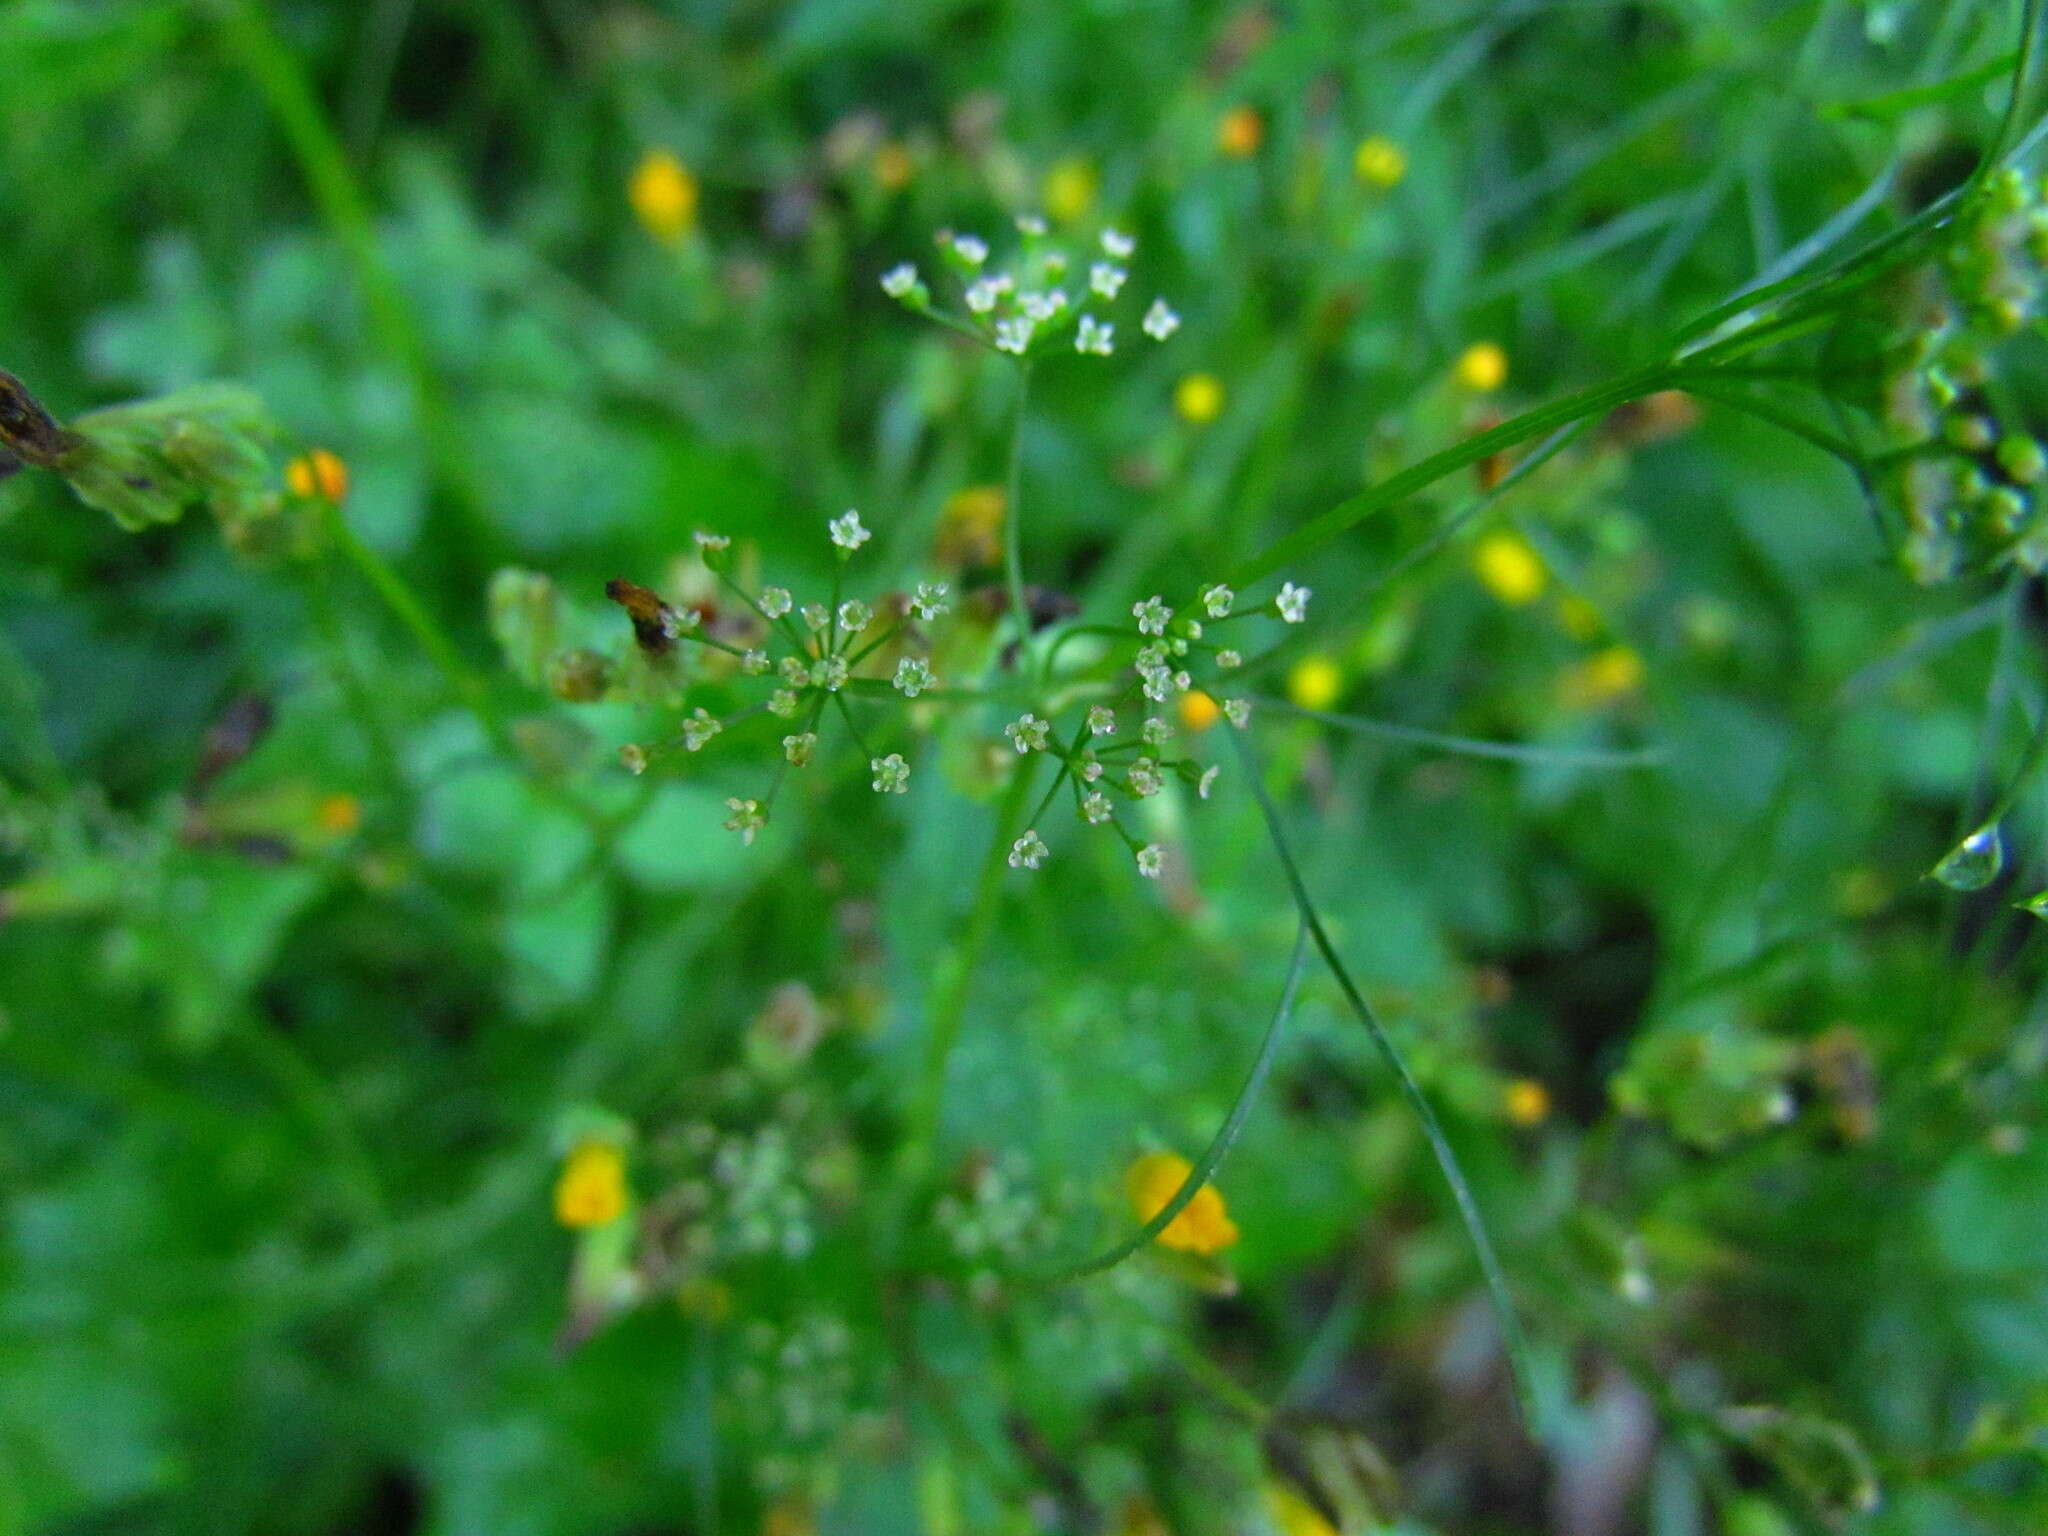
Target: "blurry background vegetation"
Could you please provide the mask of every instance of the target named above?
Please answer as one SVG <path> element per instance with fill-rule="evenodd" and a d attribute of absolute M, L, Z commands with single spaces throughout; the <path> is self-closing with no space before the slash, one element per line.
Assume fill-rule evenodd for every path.
<path fill-rule="evenodd" d="M 1009 374 L 885 300 L 876 278 L 947 226 L 1004 236 L 1013 213 L 1134 230 L 1144 279 L 1187 317 L 1172 344 L 1043 371 L 1023 449 L 1031 572 L 1100 618 L 1214 575 L 1382 475 L 1518 409 L 1627 367 L 1863 196 L 1875 228 L 1961 180 L 2001 110 L 2015 7 L 1969 0 L 1443 0 L 1413 4 L 752 0 L 12 0 L 0 8 L 0 359 L 60 414 L 225 377 L 348 466 L 347 523 L 408 575 L 518 728 L 512 763 L 348 567 L 240 560 L 203 518 L 135 537 L 28 473 L 0 496 L 0 1532 L 1225 1531 L 1959 1533 L 2048 1529 L 2048 1194 L 2041 941 L 2015 904 L 2048 880 L 2035 800 L 2007 822 L 2008 870 L 1973 896 L 1925 878 L 2010 772 L 2044 697 L 2040 585 L 1992 575 L 1921 590 L 1884 557 L 1852 477 L 1813 448 L 1735 413 L 1664 398 L 1613 418 L 1417 560 L 1481 482 L 1460 474 L 1314 557 L 1312 631 L 1261 687 L 1272 698 L 1492 741 L 1662 752 L 1653 769 L 1474 758 L 1261 711 L 1254 729 L 1328 922 L 1452 1128 L 1531 1330 L 1547 1427 L 1532 1443 L 1517 1417 L 1470 1251 L 1411 1119 L 1328 983 L 1314 976 L 1221 1187 L 1242 1233 L 1223 1282 L 1153 1255 L 1053 1293 L 981 1284 L 964 1208 L 1041 1266 L 1126 1230 L 1120 1170 L 1145 1149 L 1199 1150 L 1234 1099 L 1278 993 L 1295 919 L 1239 769 L 1153 829 L 1186 853 L 1163 891 L 1088 848 L 1008 885 L 947 1090 L 943 1202 L 889 1184 L 935 971 L 955 939 L 993 813 L 935 770 L 900 801 L 835 768 L 802 782 L 752 849 L 718 828 L 764 765 L 715 753 L 637 786 L 613 765 L 633 712 L 563 717 L 494 659 L 483 593 L 500 564 L 547 571 L 607 639 L 603 581 L 659 578 L 702 526 L 755 545 L 792 586 L 824 580 L 823 518 L 862 507 L 882 580 L 949 557 L 1000 518 Z M 684 1295 L 584 1317 L 548 1191 L 576 1125 L 632 1127 L 628 1169 L 650 1210 L 708 1134 L 780 1150 L 747 1196 L 804 1232 L 800 1254 L 735 1253 Z M 628 185 L 651 150 L 684 169 L 665 222 L 636 220 Z"/>

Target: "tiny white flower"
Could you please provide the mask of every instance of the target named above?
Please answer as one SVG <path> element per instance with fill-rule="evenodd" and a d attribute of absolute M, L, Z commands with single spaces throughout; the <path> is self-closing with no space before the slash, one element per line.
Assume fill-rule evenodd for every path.
<path fill-rule="evenodd" d="M 892 680 L 894 687 L 904 694 L 905 698 L 914 698 L 922 691 L 934 685 L 935 680 L 928 663 L 923 658 L 905 657 L 899 663 Z"/>
<path fill-rule="evenodd" d="M 722 730 L 722 724 L 700 706 L 694 712 L 692 717 L 683 721 L 681 730 L 684 747 L 691 752 L 697 752 Z"/>
<path fill-rule="evenodd" d="M 899 299 L 906 297 L 917 287 L 919 279 L 916 267 L 911 262 L 903 262 L 887 270 L 881 278 L 881 287 L 888 296 Z"/>
<path fill-rule="evenodd" d="M 986 314 L 994 308 L 1002 292 L 1001 287 L 992 279 L 983 277 L 969 284 L 965 292 L 965 301 L 969 310 L 977 314 Z"/>
<path fill-rule="evenodd" d="M 832 543 L 849 551 L 856 550 L 870 538 L 871 534 L 862 524 L 858 511 L 850 509 L 840 517 L 831 520 L 828 525 Z"/>
<path fill-rule="evenodd" d="M 1163 787 L 1164 781 L 1154 760 L 1148 757 L 1139 757 L 1128 770 L 1127 781 L 1132 792 L 1140 798 L 1146 798 L 1158 794 Z"/>
<path fill-rule="evenodd" d="M 827 691 L 837 692 L 845 685 L 849 674 L 848 662 L 844 656 L 831 656 L 819 661 L 814 670 L 814 681 Z"/>
<path fill-rule="evenodd" d="M 1042 258 L 1043 271 L 1049 276 L 1058 277 L 1066 271 L 1068 264 L 1068 257 L 1065 251 L 1055 249 L 1045 252 Z"/>
<path fill-rule="evenodd" d="M 1209 797 L 1214 783 L 1222 771 L 1220 765 L 1212 765 L 1201 774 L 1197 788 L 1199 798 L 1206 801 Z"/>
<path fill-rule="evenodd" d="M 1044 218 L 1035 214 L 1019 214 L 1014 221 L 1020 232 L 1029 237 L 1041 237 L 1045 235 L 1048 227 Z"/>
<path fill-rule="evenodd" d="M 1056 290 L 1052 293 L 1032 291 L 1019 294 L 1018 307 L 1023 317 L 1035 325 L 1051 320 L 1064 305 L 1064 296 Z"/>
<path fill-rule="evenodd" d="M 1148 745 L 1161 746 L 1175 734 L 1173 726 L 1161 717 L 1146 718 L 1141 731 L 1143 738 Z"/>
<path fill-rule="evenodd" d="M 971 267 L 980 267 L 986 260 L 989 252 L 986 243 L 978 237 L 970 234 L 955 235 L 951 242 L 953 252 Z"/>
<path fill-rule="evenodd" d="M 793 609 L 793 597 L 787 589 L 771 586 L 763 589 L 758 600 L 761 611 L 771 620 L 780 618 L 786 615 Z"/>
<path fill-rule="evenodd" d="M 1090 707 L 1086 717 L 1086 726 L 1091 736 L 1103 736 L 1113 734 L 1115 730 L 1115 714 L 1107 705 L 1097 704 Z"/>
<path fill-rule="evenodd" d="M 766 649 L 748 649 L 740 659 L 741 670 L 747 674 L 756 676 L 764 674 L 770 670 L 771 660 Z"/>
<path fill-rule="evenodd" d="M 780 718 L 793 718 L 798 712 L 800 701 L 796 693 L 787 689 L 778 689 L 772 693 L 767 705 L 769 712 Z"/>
<path fill-rule="evenodd" d="M 819 737 L 813 732 L 785 735 L 782 741 L 786 759 L 793 766 L 806 766 L 810 761 Z"/>
<path fill-rule="evenodd" d="M 1145 674 L 1142 689 L 1146 697 L 1153 702 L 1166 702 L 1173 694 L 1173 677 L 1165 668 L 1159 668 Z"/>
<path fill-rule="evenodd" d="M 840 604 L 838 611 L 838 620 L 840 628 L 849 635 L 856 635 L 867 628 L 873 617 L 873 611 L 869 604 L 859 599 L 848 599 Z"/>
<path fill-rule="evenodd" d="M 1164 866 L 1164 851 L 1159 844 L 1149 844 L 1136 852 L 1136 863 L 1139 873 L 1146 878 L 1157 879 L 1162 877 Z"/>
<path fill-rule="evenodd" d="M 910 773 L 909 765 L 900 753 L 892 753 L 882 758 L 871 759 L 872 788 L 878 793 L 907 793 L 907 783 Z"/>
<path fill-rule="evenodd" d="M 1011 867 L 1036 870 L 1048 854 L 1050 850 L 1034 828 L 1016 839 L 1008 856 L 1008 862 Z"/>
<path fill-rule="evenodd" d="M 820 632 L 828 628 L 832 621 L 832 611 L 826 604 L 815 602 L 805 604 L 801 610 L 801 615 L 807 627 L 815 632 Z"/>
<path fill-rule="evenodd" d="M 619 749 L 619 759 L 622 767 L 636 777 L 644 774 L 648 766 L 648 759 L 645 749 L 636 743 L 627 743 Z"/>
<path fill-rule="evenodd" d="M 1111 257 L 1119 261 L 1127 260 L 1134 254 L 1136 247 L 1136 238 L 1112 228 L 1104 228 L 1100 237 L 1103 250 Z"/>
<path fill-rule="evenodd" d="M 1114 354 L 1113 340 L 1114 326 L 1084 315 L 1079 324 L 1076 334 L 1076 350 L 1080 353 L 1106 356 Z"/>
<path fill-rule="evenodd" d="M 1173 615 L 1160 596 L 1156 594 L 1132 606 L 1132 613 L 1142 634 L 1162 637 Z"/>
<path fill-rule="evenodd" d="M 936 619 L 949 611 L 948 594 L 948 584 L 941 582 L 920 582 L 910 598 L 910 604 L 920 619 L 928 621 Z"/>
<path fill-rule="evenodd" d="M 1223 712 L 1231 724 L 1236 728 L 1243 729 L 1248 725 L 1251 709 L 1249 701 L 1241 698 L 1226 700 L 1223 705 Z"/>
<path fill-rule="evenodd" d="M 1125 269 L 1108 262 L 1096 262 L 1090 268 L 1090 286 L 1093 292 L 1106 299 L 1114 299 L 1129 275 Z"/>
<path fill-rule="evenodd" d="M 1142 675 L 1164 668 L 1168 652 L 1166 646 L 1158 641 L 1153 641 L 1140 648 L 1134 660 L 1134 666 Z"/>
<path fill-rule="evenodd" d="M 1088 793 L 1081 803 L 1079 812 L 1090 825 L 1099 825 L 1110 820 L 1113 812 L 1112 804 L 1108 797 L 1099 791 Z"/>
<path fill-rule="evenodd" d="M 730 537 L 699 530 L 693 536 L 701 553 L 714 553 L 723 551 L 730 547 Z"/>
<path fill-rule="evenodd" d="M 1201 598 L 1206 614 L 1213 619 L 1219 619 L 1229 615 L 1236 595 L 1227 585 L 1216 583 L 1202 591 Z"/>
<path fill-rule="evenodd" d="M 811 680 L 810 670 L 803 658 L 792 656 L 783 659 L 778 668 L 779 676 L 786 682 L 797 688 L 807 687 Z"/>
<path fill-rule="evenodd" d="M 1242 658 L 1241 653 L 1234 649 L 1226 649 L 1218 652 L 1216 659 L 1217 666 L 1221 669 L 1236 669 L 1242 665 Z"/>
<path fill-rule="evenodd" d="M 1297 585 L 1290 581 L 1285 584 L 1275 600 L 1275 605 L 1281 617 L 1287 622 L 1296 624 L 1304 622 L 1307 604 L 1312 594 L 1312 589 Z"/>
<path fill-rule="evenodd" d="M 1083 783 L 1094 784 L 1100 780 L 1104 771 L 1103 765 L 1097 760 L 1091 747 L 1082 751 L 1080 764 L 1076 771 L 1079 778 Z"/>
<path fill-rule="evenodd" d="M 726 803 L 731 814 L 724 824 L 726 829 L 740 833 L 744 845 L 751 845 L 757 834 L 766 825 L 766 815 L 758 800 L 750 799 L 729 798 Z"/>
<path fill-rule="evenodd" d="M 1027 316 L 1019 315 L 997 320 L 994 331 L 994 344 L 998 350 L 1014 355 L 1021 356 L 1028 350 L 1036 324 Z"/>
<path fill-rule="evenodd" d="M 1004 733 L 1020 755 L 1036 750 L 1047 750 L 1049 746 L 1050 723 L 1039 719 L 1032 713 L 1028 711 L 1017 720 L 1004 728 Z"/>
<path fill-rule="evenodd" d="M 1193 680 L 1191 674 L 1185 670 L 1179 670 L 1172 675 L 1172 682 L 1176 691 L 1183 693 L 1188 692 L 1192 687 Z"/>
<path fill-rule="evenodd" d="M 1155 298 L 1141 321 L 1141 327 L 1147 336 L 1156 341 L 1162 342 L 1174 335 L 1181 323 L 1181 317 L 1161 298 Z"/>

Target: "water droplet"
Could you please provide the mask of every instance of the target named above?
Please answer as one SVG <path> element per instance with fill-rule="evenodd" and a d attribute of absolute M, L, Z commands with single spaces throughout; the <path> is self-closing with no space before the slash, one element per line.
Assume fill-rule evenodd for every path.
<path fill-rule="evenodd" d="M 1998 822 L 1990 822 L 1970 833 L 1939 862 L 1932 872 L 1932 878 L 1952 889 L 1960 891 L 1976 891 L 1990 884 L 2003 868 L 2004 857 Z"/>

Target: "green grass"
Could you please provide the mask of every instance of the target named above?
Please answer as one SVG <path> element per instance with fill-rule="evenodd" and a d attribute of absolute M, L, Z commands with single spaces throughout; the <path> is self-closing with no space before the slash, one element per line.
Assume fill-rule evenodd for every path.
<path fill-rule="evenodd" d="M 2018 1534 L 2048 1519 L 2048 1184 L 2041 762 L 2048 736 L 2031 440 L 2048 434 L 2034 202 L 2036 7 L 1981 4 L 1014 5 L 20 0 L 0 12 L 0 363 L 77 435 L 0 486 L 0 1532 L 1235 1532 Z M 1024 368 L 983 344 L 935 233 L 977 231 L 1009 263 L 1015 214 L 1044 210 L 1085 278 L 1105 225 L 1136 235 L 1111 358 L 1045 345 Z M 1186 621 L 1218 580 L 1264 616 L 1208 620 L 1173 666 L 1253 713 L 1142 746 L 1133 606 L 1156 592 Z M 843 653 L 864 675 L 778 719 L 738 653 L 803 643 L 802 618 L 757 618 L 763 586 L 885 610 Z M 554 1219 L 564 1158 L 593 1138 L 623 1154 L 624 1213 L 574 1231 Z M 627 188 L 650 149 L 675 155 L 697 190 L 680 240 L 638 223 Z M 710 641 L 638 651 L 610 580 L 644 584 Z M 1189 1160 L 1177 1197 L 1145 1220 L 1122 1174 L 1153 1150 Z M 286 460 L 319 445 L 347 463 L 341 504 L 287 492 Z M 894 630 L 887 593 L 948 582 L 950 615 Z M 1171 1247 L 1221 1196 L 1240 1239 L 1213 1254 Z M 936 326 L 879 287 L 909 259 L 948 318 Z M 1001 731 L 1027 709 L 1052 723 L 1048 753 L 1015 753 Z M 1353 171 L 1369 136 L 1406 155 L 1391 187 Z M 907 702 L 886 681 L 914 653 L 941 685 Z M 825 524 L 853 506 L 874 537 L 843 558 Z M 1460 377 L 1476 342 L 1504 349 L 1504 382 Z M 1156 750 L 1166 788 L 1127 797 L 1128 764 Z M 1303 625 L 1273 615 L 1282 581 L 1314 589 Z M 1163 343 L 1138 328 L 1155 293 L 1183 318 Z M 907 762 L 907 794 L 875 794 L 870 759 Z M 1221 388 L 1213 416 L 1176 407 L 1193 374 Z M 724 723 L 700 752 L 678 742 L 695 709 Z M 768 817 L 748 843 L 723 825 L 749 799 Z"/>

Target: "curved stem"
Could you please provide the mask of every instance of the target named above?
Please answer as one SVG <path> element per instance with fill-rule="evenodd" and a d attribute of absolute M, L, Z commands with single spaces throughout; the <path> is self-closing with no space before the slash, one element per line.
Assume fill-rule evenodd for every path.
<path fill-rule="evenodd" d="M 1426 1138 L 1474 1248 L 1498 1322 L 1525 1425 L 1533 1434 L 1541 1424 L 1527 1341 L 1482 1213 L 1430 1102 L 1411 1073 L 1401 1053 L 1352 980 L 1320 920 L 1288 844 L 1277 809 L 1260 776 L 1259 765 L 1244 731 L 1232 730 L 1230 736 L 1260 808 L 1302 920 L 1344 996 L 1397 1081 Z"/>

